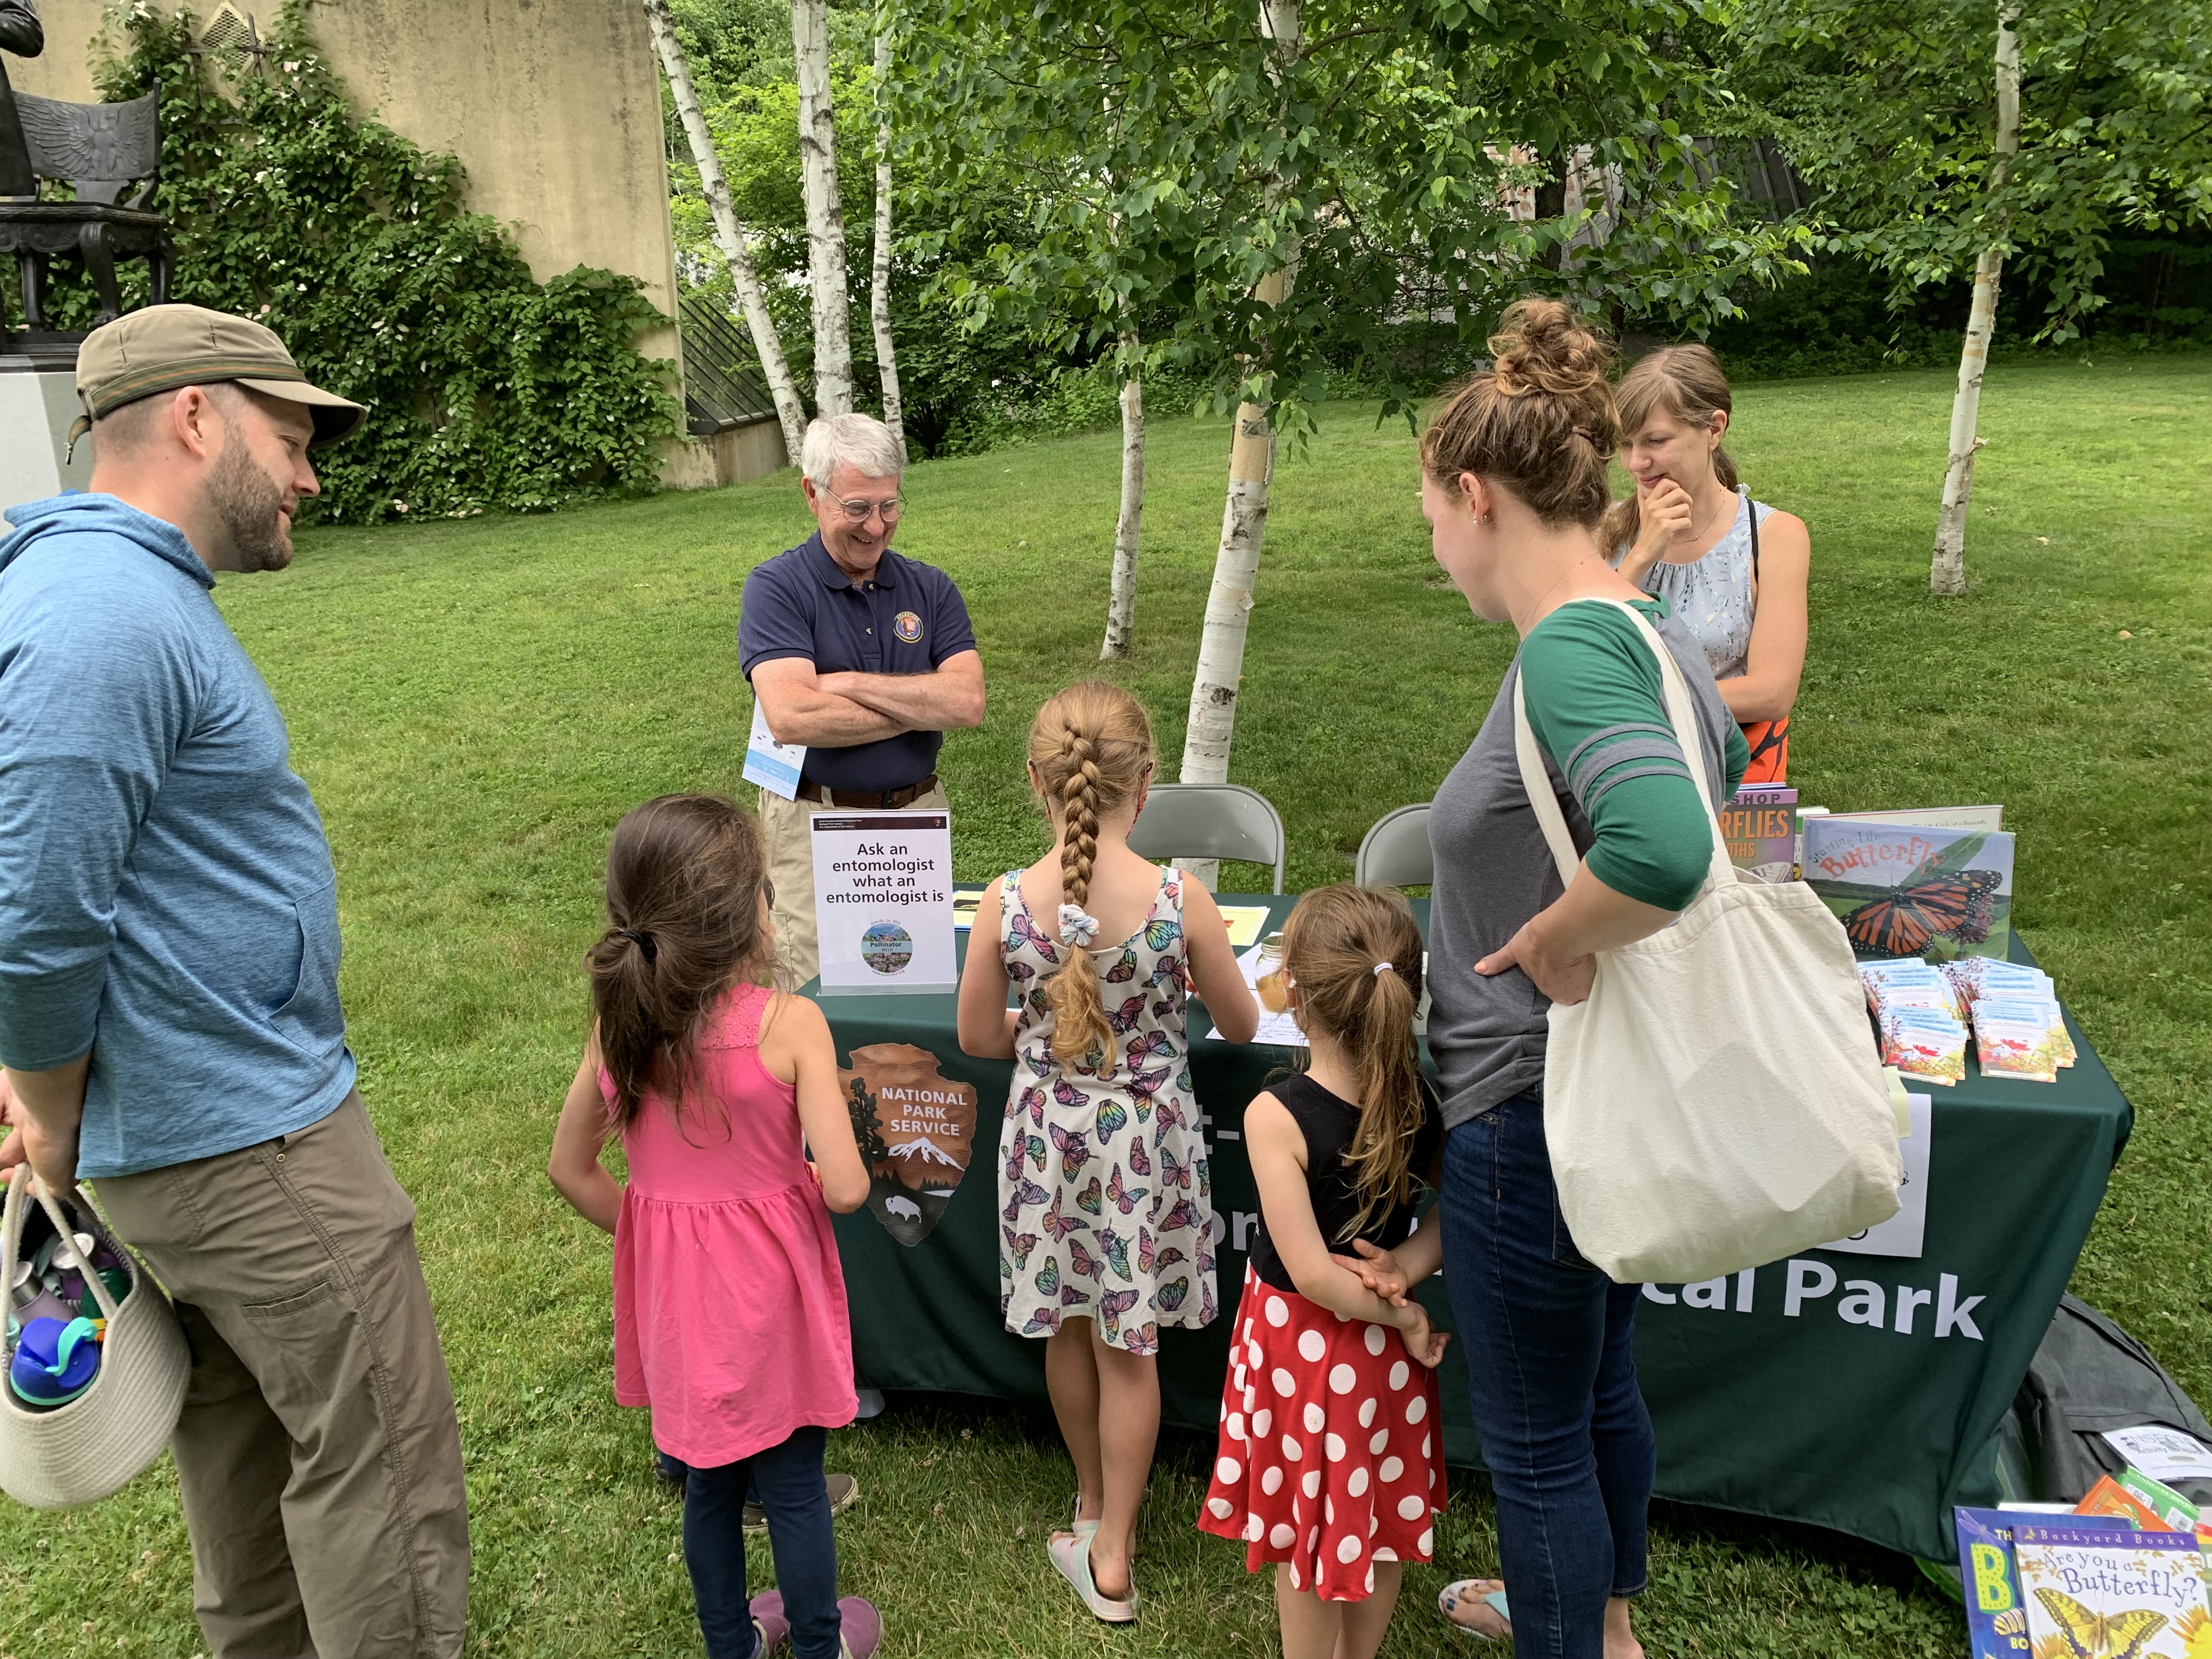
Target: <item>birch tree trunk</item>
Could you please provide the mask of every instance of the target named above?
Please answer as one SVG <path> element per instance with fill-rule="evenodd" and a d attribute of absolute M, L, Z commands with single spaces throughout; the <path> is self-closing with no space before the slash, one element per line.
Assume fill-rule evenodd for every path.
<path fill-rule="evenodd" d="M 1227 781 L 1249 612 L 1259 568 L 1276 444 L 1267 404 L 1243 403 L 1237 409 L 1216 568 L 1206 608 L 1179 775 L 1184 783 Z M 1261 0 L 1261 25 L 1279 62 L 1295 58 L 1301 41 L 1298 0 Z M 1255 298 L 1278 307 L 1290 295 L 1296 273 L 1295 247 L 1284 269 L 1264 277 L 1255 287 Z M 1218 880 L 1218 866 L 1213 860 L 1193 860 L 1187 867 L 1209 887 Z"/>
<path fill-rule="evenodd" d="M 735 216 L 730 192 L 689 73 L 688 64 L 674 30 L 666 0 L 643 0 L 644 7 L 711 214 L 718 242 L 726 259 L 782 428 L 789 465 L 799 466 L 806 417 L 751 260 L 745 233 Z"/>
<path fill-rule="evenodd" d="M 1948 457 L 1936 538 L 1931 562 L 1930 589 L 1936 595 L 1959 595 L 1967 589 L 1963 556 L 1975 453 L 1984 441 L 1977 435 L 1978 404 L 1993 328 L 2003 258 L 2002 220 L 1994 240 L 1978 255 L 1949 434 Z M 2018 146 L 2020 109 L 2020 48 L 2016 33 L 2017 0 L 1999 0 L 1995 64 L 1997 110 L 1995 149 L 1990 188 L 1993 193 L 2003 186 Z"/>
<path fill-rule="evenodd" d="M 805 210 L 808 233 L 811 295 L 815 346 L 816 411 L 823 416 L 852 411 L 853 377 L 849 331 L 849 297 L 842 204 L 836 167 L 833 109 L 830 78 L 830 40 L 826 0 L 793 0 L 792 15 Z"/>
<path fill-rule="evenodd" d="M 906 453 L 902 424 L 902 407 L 891 323 L 890 282 L 892 221 L 892 174 L 889 105 L 884 91 L 890 68 L 889 34 L 879 28 L 875 43 L 875 94 L 878 112 L 877 155 L 871 310 L 884 419 L 897 442 L 902 461 Z"/>
<path fill-rule="evenodd" d="M 1120 508 L 1116 525 L 1109 615 L 1101 659 L 1124 659 L 1131 654 L 1144 492 L 1146 432 L 1140 380 L 1133 373 L 1123 382 L 1119 397 L 1122 426 L 1122 465 Z M 1123 333 L 1123 345 L 1133 349 L 1138 342 L 1133 332 Z"/>

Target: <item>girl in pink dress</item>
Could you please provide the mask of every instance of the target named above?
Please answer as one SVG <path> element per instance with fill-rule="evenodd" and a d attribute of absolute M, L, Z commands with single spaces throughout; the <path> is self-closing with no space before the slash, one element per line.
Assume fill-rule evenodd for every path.
<path fill-rule="evenodd" d="M 585 1218 L 613 1234 L 617 1401 L 650 1408 L 656 1445 L 684 1468 L 684 1552 L 708 1659 L 754 1659 L 788 1639 L 798 1659 L 866 1659 L 880 1640 L 880 1620 L 862 1598 L 837 1599 L 835 1545 L 823 1468 L 827 1430 L 852 1422 L 856 1413 L 846 1297 L 828 1210 L 858 1210 L 870 1186 L 838 1089 L 835 1052 L 825 1018 L 812 1002 L 769 988 L 775 946 L 761 839 L 753 817 L 722 797 L 665 795 L 630 812 L 617 828 L 607 863 L 608 931 L 588 956 L 597 1021 L 556 1131 L 550 1177 Z M 766 1509 L 780 1590 L 748 1601 L 742 1514 L 749 1485 Z M 619 1134 L 631 1178 L 623 1188 L 599 1163 L 605 1145 Z"/>

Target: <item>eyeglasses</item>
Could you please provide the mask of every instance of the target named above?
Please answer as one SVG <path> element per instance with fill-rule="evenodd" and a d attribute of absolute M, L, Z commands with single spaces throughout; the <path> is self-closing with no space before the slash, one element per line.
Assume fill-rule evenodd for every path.
<path fill-rule="evenodd" d="M 903 495 L 896 495 L 884 501 L 847 500 L 824 490 L 823 494 L 841 507 L 844 519 L 849 523 L 856 525 L 865 523 L 872 514 L 878 516 L 886 526 L 895 523 L 902 516 L 905 505 Z"/>

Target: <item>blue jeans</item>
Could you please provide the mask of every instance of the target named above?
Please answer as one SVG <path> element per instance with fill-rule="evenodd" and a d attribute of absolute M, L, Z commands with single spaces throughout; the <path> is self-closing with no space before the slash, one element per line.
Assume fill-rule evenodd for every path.
<path fill-rule="evenodd" d="M 1442 1193 L 1445 1280 L 1470 1379 L 1472 1413 L 1495 1492 L 1501 1564 L 1510 1606 L 1516 1653 L 1524 1659 L 1601 1659 L 1607 1599 L 1641 1593 L 1647 1582 L 1646 1522 L 1656 1466 L 1655 1438 L 1633 1369 L 1632 1334 L 1638 1285 L 1614 1285 L 1578 1255 L 1559 1211 L 1538 1095 L 1527 1092 L 1449 1131 L 1444 1147 Z"/>
<path fill-rule="evenodd" d="M 795 1659 L 838 1659 L 841 1632 L 833 1525 L 823 1476 L 826 1430 L 805 1426 L 779 1444 L 733 1463 L 708 1468 L 683 1465 L 662 1454 L 663 1465 L 674 1465 L 684 1476 L 684 1547 L 708 1659 L 753 1659 L 757 1644 L 749 1607 L 743 1510 L 750 1487 L 767 1512 L 771 1547 Z"/>

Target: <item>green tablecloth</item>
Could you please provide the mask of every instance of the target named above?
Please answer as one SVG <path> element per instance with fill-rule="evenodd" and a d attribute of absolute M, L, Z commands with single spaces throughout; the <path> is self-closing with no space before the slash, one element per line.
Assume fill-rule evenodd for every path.
<path fill-rule="evenodd" d="M 1732 1280 L 1719 1308 L 1688 1306 L 1677 1286 L 1650 1287 L 1638 1309 L 1638 1359 L 1658 1437 L 1658 1492 L 1672 1499 L 1826 1526 L 1928 1559 L 1952 1556 L 1951 1504 L 1995 1503 L 1996 1431 L 2066 1285 L 2131 1123 L 2130 1106 L 2069 1015 L 2080 1061 L 2052 1085 L 1970 1074 L 1952 1089 L 1936 1088 L 1924 1250 L 1917 1260 L 1812 1250 L 1799 1260 L 1833 1269 L 1836 1288 L 1785 1312 L 1790 1263 L 1758 1269 L 1747 1312 Z M 861 1381 L 878 1387 L 1042 1399 L 1042 1343 L 1005 1330 L 998 1302 L 997 1149 L 1012 1066 L 960 1054 L 951 995 L 824 997 L 842 1065 L 871 1045 L 909 1045 L 931 1055 L 877 1052 L 859 1066 L 872 1091 L 889 1084 L 895 1103 L 878 1106 L 884 1152 L 900 1149 L 869 1208 L 836 1220 Z M 1287 1060 L 1285 1051 L 1207 1040 L 1208 1021 L 1194 1012 L 1191 1049 L 1195 1090 L 1212 1150 L 1212 1200 L 1224 1231 L 1218 1252 L 1222 1316 L 1206 1331 L 1165 1333 L 1160 1369 L 1165 1420 L 1209 1432 L 1216 1424 L 1233 1310 L 1257 1200 L 1238 1131 L 1243 1107 Z M 1480 1465 L 1464 1387 L 1468 1353 L 1452 1344 L 1442 1378 L 1447 1455 L 1454 1464 Z M 972 1137 L 966 1170 L 915 1165 L 920 1131 L 955 1126 Z M 1848 1323 L 1839 1314 L 1855 1279 L 1881 1288 L 1881 1323 Z M 1450 1328 L 1441 1279 L 1422 1297 Z M 1293 900 L 1224 897 L 1224 902 L 1271 903 L 1276 927 Z M 977 1091 L 973 1113 L 945 1101 L 963 1083 Z M 1801 1285 L 1816 1287 L 1824 1276 L 1812 1267 L 1795 1270 Z M 1899 1302 L 1909 1300 L 1910 1334 L 1898 1330 Z"/>

